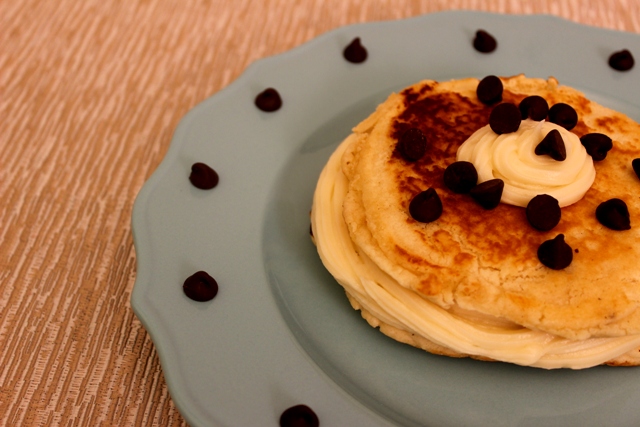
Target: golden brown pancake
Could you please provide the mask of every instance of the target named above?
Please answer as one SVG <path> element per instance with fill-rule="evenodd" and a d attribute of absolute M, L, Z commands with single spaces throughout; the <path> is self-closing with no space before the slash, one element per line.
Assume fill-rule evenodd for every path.
<path fill-rule="evenodd" d="M 520 76 L 501 78 L 504 86 L 502 101 L 518 104 L 525 96 L 540 95 L 551 105 L 562 102 L 571 105 L 578 114 L 578 125 L 570 131 L 579 136 L 595 132 L 606 134 L 613 139 L 613 148 L 604 160 L 595 162 L 596 176 L 594 183 L 581 200 L 563 208 L 561 222 L 550 231 L 538 231 L 527 222 L 524 208 L 501 203 L 495 209 L 485 210 L 467 194 L 455 194 L 444 185 L 443 174 L 447 166 L 456 161 L 456 151 L 473 133 L 487 124 L 493 106 L 484 105 L 476 97 L 477 79 L 466 79 L 447 82 L 423 81 L 392 95 L 369 117 L 353 129 L 353 133 L 342 147 L 341 172 L 344 180 L 343 221 L 354 251 L 364 262 L 374 265 L 387 279 L 445 311 L 489 319 L 566 340 L 578 341 L 602 337 L 628 337 L 640 334 L 640 230 L 634 220 L 640 213 L 640 181 L 631 168 L 632 159 L 640 157 L 640 125 L 624 115 L 595 103 L 576 90 L 559 84 L 555 79 L 533 79 Z M 347 289 L 351 303 L 374 326 L 396 339 L 435 353 L 453 356 L 469 354 L 418 334 L 389 317 L 382 320 L 361 304 L 353 289 Z M 538 246 L 562 233 L 574 252 L 571 264 L 564 269 L 554 270 L 542 264 L 537 256 Z M 598 222 L 594 213 L 599 204 L 611 198 L 621 198 L 629 208 L 632 229 L 621 231 L 611 230 Z M 442 202 L 444 213 L 434 222 L 422 223 L 411 218 L 407 207 L 415 195 L 430 188 L 435 189 Z M 416 162 L 405 160 L 395 147 L 401 134 L 411 127 L 420 128 L 427 140 L 427 153 Z M 606 361 L 619 365 L 637 364 L 638 360 L 626 351 Z M 482 359 L 495 359 L 481 354 L 470 355 Z M 319 228 L 312 219 L 317 241 Z M 341 284 L 340 273 L 331 271 Z M 317 192 L 314 201 L 314 212 L 319 196 Z"/>

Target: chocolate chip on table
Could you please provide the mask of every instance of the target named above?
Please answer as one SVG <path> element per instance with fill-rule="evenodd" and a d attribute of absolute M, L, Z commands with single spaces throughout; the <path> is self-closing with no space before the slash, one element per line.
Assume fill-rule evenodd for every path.
<path fill-rule="evenodd" d="M 614 69 L 618 71 L 627 71 L 634 67 L 634 58 L 630 51 L 626 49 L 622 49 L 624 50 L 617 51 L 610 55 L 608 62 L 609 66 Z"/>
<path fill-rule="evenodd" d="M 631 229 L 629 212 L 626 203 L 622 200 L 615 197 L 600 204 L 596 209 L 596 218 L 601 224 L 613 230 L 620 231 Z"/>
<path fill-rule="evenodd" d="M 521 113 L 517 106 L 511 103 L 502 103 L 494 107 L 490 114 L 489 120 L 489 124 L 492 130 L 498 135 L 517 131 L 521 122 Z"/>
<path fill-rule="evenodd" d="M 448 166 L 445 170 L 444 175 L 444 184 L 452 191 L 459 194 L 463 194 L 468 193 L 471 189 L 477 185 L 478 177 L 477 171 L 473 163 L 466 161 L 456 161 Z"/>
<path fill-rule="evenodd" d="M 477 87 L 476 92 L 478 98 L 483 104 L 490 105 L 502 101 L 503 86 L 502 82 L 499 77 L 494 75 L 490 75 L 483 78 L 479 83 Z"/>
<path fill-rule="evenodd" d="M 191 172 L 189 178 L 190 182 L 197 188 L 201 189 L 206 190 L 214 188 L 218 184 L 219 180 L 219 176 L 215 170 L 214 170 L 206 164 L 198 162 L 193 164 L 191 168 Z"/>
<path fill-rule="evenodd" d="M 576 125 L 578 121 L 578 117 L 577 113 L 574 108 L 569 105 L 565 103 L 557 103 L 550 108 L 548 113 L 549 121 L 563 127 L 568 130 L 573 129 Z"/>
<path fill-rule="evenodd" d="M 435 189 L 429 187 L 429 189 L 418 194 L 411 200 L 409 207 L 409 212 L 412 218 L 419 222 L 426 223 L 432 222 L 436 220 L 441 216 L 443 209 L 442 203 Z"/>
<path fill-rule="evenodd" d="M 636 158 L 632 160 L 632 167 L 637 177 L 640 179 L 640 158 Z"/>
<path fill-rule="evenodd" d="M 214 298 L 218 292 L 218 285 L 215 279 L 207 273 L 203 271 L 198 271 L 186 279 L 183 284 L 183 292 L 191 299 L 200 302 L 208 301 Z"/>
<path fill-rule="evenodd" d="M 418 160 L 423 157 L 426 151 L 426 138 L 423 132 L 417 128 L 410 128 L 403 133 L 398 142 L 397 147 L 399 153 L 405 160 L 413 162 Z"/>
<path fill-rule="evenodd" d="M 583 135 L 580 139 L 581 143 L 585 148 L 588 154 L 592 157 L 594 161 L 600 161 L 605 159 L 609 150 L 611 150 L 613 146 L 611 138 L 601 133 L 591 133 Z"/>
<path fill-rule="evenodd" d="M 564 234 L 558 234 L 555 238 L 544 242 L 540 245 L 537 252 L 538 258 L 542 264 L 549 268 L 556 270 L 560 270 L 569 266 L 573 259 L 573 250 L 565 241 Z"/>
<path fill-rule="evenodd" d="M 319 419 L 313 410 L 305 405 L 302 404 L 293 406 L 285 410 L 281 415 L 279 422 L 279 427 L 319 427 Z"/>
<path fill-rule="evenodd" d="M 473 42 L 473 47 L 478 51 L 482 53 L 489 53 L 494 51 L 497 47 L 497 42 L 495 38 L 491 34 L 484 30 L 480 29 L 476 31 L 475 36 Z"/>
<path fill-rule="evenodd" d="M 529 119 L 536 121 L 540 121 L 545 120 L 547 116 L 549 111 L 549 107 L 547 101 L 542 97 L 537 95 L 533 95 L 525 98 L 521 101 L 519 105 L 519 109 L 521 113 L 522 120 Z"/>
<path fill-rule="evenodd" d="M 347 45 L 343 51 L 343 57 L 349 62 L 358 64 L 363 62 L 367 59 L 368 55 L 367 49 L 362 45 L 359 37 L 356 37 Z"/>
<path fill-rule="evenodd" d="M 255 105 L 261 110 L 265 112 L 273 112 L 281 108 L 282 104 L 282 100 L 279 94 L 275 89 L 271 88 L 267 88 L 256 96 L 255 101 Z"/>
<path fill-rule="evenodd" d="M 500 202 L 504 186 L 503 180 L 499 179 L 491 179 L 477 185 L 470 190 L 470 194 L 473 199 L 485 209 L 488 210 L 494 209 Z"/>
<path fill-rule="evenodd" d="M 542 194 L 536 196 L 531 199 L 526 208 L 526 217 L 530 224 L 536 229 L 540 231 L 548 231 L 554 228 L 559 222 L 561 218 L 561 211 L 558 200 L 551 196 L 546 194 Z"/>
<path fill-rule="evenodd" d="M 566 148 L 564 142 L 560 133 L 557 129 L 553 129 L 546 135 L 540 143 L 536 146 L 534 151 L 536 155 L 549 155 L 553 159 L 557 161 L 564 161 L 566 158 Z"/>

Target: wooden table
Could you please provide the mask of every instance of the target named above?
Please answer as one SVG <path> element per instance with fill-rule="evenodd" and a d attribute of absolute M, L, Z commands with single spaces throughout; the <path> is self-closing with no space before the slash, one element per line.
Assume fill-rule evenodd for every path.
<path fill-rule="evenodd" d="M 547 13 L 603 28 L 640 32 L 640 3 L 633 0 L 554 1 L 550 0 L 506 1 L 313 0 L 309 1 L 139 0 L 65 0 L 51 1 L 23 0 L 0 2 L 0 312 L 0 422 L 4 425 L 85 425 L 89 426 L 186 425 L 170 398 L 153 343 L 133 313 L 129 302 L 136 273 L 136 260 L 131 231 L 131 211 L 137 193 L 165 155 L 177 123 L 187 111 L 234 80 L 252 61 L 291 49 L 336 27 L 358 22 L 398 19 L 448 9 L 472 9 L 508 13 Z"/>

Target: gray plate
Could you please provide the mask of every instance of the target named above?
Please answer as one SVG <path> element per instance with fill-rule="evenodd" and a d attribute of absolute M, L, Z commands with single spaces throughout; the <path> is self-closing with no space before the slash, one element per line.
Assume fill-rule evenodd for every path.
<path fill-rule="evenodd" d="M 341 288 L 324 269 L 308 236 L 312 194 L 318 174 L 335 146 L 392 91 L 426 78 L 440 80 L 473 76 L 525 74 L 530 77 L 555 77 L 600 102 L 640 120 L 640 66 L 624 73 L 611 70 L 606 62 L 611 53 L 626 47 L 640 59 L 640 36 L 583 26 L 548 16 L 513 16 L 471 12 L 443 12 L 400 21 L 371 23 L 340 28 L 288 52 L 253 64 L 239 79 L 189 112 L 179 124 L 165 159 L 139 193 L 134 207 L 133 226 L 138 268 L 131 304 L 156 345 L 171 395 L 182 414 L 192 426 L 277 426 L 281 411 L 300 402 L 313 408 L 324 426 L 603 426 L 640 425 L 640 370 L 600 367 L 583 371 L 530 369 L 501 363 L 487 363 L 434 356 L 388 339 L 370 326 L 349 305 Z M 221 287 L 217 298 L 204 304 L 189 300 L 180 289 L 184 279 L 197 270 L 207 270 Z M 220 174 L 220 185 L 211 191 L 196 190 L 187 180 L 193 162 L 206 162 Z M 284 101 L 282 110 L 265 114 L 254 107 L 253 98 L 266 87 L 276 87 Z M 368 60 L 358 66 L 342 59 L 342 49 L 357 35 L 370 52 Z M 493 54 L 477 54 L 470 42 L 479 27 L 491 32 L 500 44 Z"/>

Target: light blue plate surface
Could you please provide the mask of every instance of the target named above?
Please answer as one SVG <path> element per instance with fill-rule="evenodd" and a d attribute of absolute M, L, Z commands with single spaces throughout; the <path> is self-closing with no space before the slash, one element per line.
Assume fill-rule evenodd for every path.
<path fill-rule="evenodd" d="M 316 177 L 336 145 L 392 91 L 426 78 L 440 80 L 473 76 L 525 74 L 530 77 L 556 76 L 560 82 L 578 88 L 596 100 L 640 120 L 640 65 L 625 74 L 608 68 L 607 57 L 613 52 L 627 47 L 640 60 L 640 36 L 593 28 L 546 16 L 510 16 L 471 12 L 443 12 L 400 21 L 372 23 L 339 28 L 284 54 L 258 61 L 233 83 L 189 112 L 179 125 L 165 159 L 140 192 L 134 206 L 133 227 L 138 266 L 131 304 L 156 345 L 171 395 L 182 414 L 192 426 L 277 426 L 281 411 L 300 402 L 309 405 L 319 415 L 322 426 L 617 426 L 640 425 L 640 370 L 601 367 L 582 371 L 550 371 L 434 356 L 391 340 L 367 325 L 349 305 L 342 289 L 324 269 L 309 238 L 309 213 Z M 189 300 L 180 289 L 184 279 L 197 270 L 205 270 L 218 280 L 220 290 L 217 298 L 204 304 Z M 206 162 L 220 174 L 220 185 L 209 192 L 196 189 L 187 181 L 192 162 Z M 254 108 L 253 97 L 267 87 L 277 88 L 284 101 L 282 110 L 266 114 Z M 475 52 L 470 44 L 476 30 L 482 28 L 493 34 L 500 43 L 496 52 L 486 55 Z M 356 36 L 370 52 L 368 60 L 358 66 L 345 61 L 340 52 Z"/>

